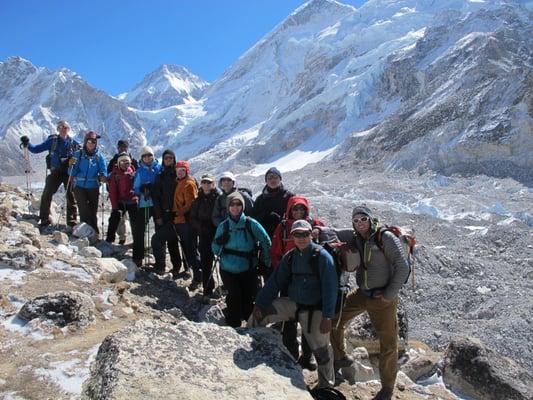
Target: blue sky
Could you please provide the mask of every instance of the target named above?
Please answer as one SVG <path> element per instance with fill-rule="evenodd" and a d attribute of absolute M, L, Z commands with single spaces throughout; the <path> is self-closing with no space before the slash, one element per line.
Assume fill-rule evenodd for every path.
<path fill-rule="evenodd" d="M 302 0 L 155 0 L 151 1 L 131 0 L 0 0 L 0 62 L 13 55 L 22 56 L 36 65 L 54 69 L 66 67 L 78 73 L 93 86 L 114 95 L 129 90 L 148 73 L 165 63 L 182 65 L 206 80 L 212 82 L 243 53 L 291 13 L 295 9 L 306 2 Z M 348 0 L 342 2 L 359 7 L 365 0 Z"/>

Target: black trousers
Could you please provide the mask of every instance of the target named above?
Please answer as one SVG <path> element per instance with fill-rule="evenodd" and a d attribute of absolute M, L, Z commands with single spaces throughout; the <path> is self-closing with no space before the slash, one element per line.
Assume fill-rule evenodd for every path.
<path fill-rule="evenodd" d="M 244 272 L 236 274 L 221 269 L 220 272 L 223 283 L 228 293 L 226 297 L 226 321 L 229 326 L 234 327 L 240 327 L 243 320 L 247 320 L 251 313 L 253 308 L 253 304 L 257 291 L 257 273 L 255 269 L 250 269 Z"/>
<path fill-rule="evenodd" d="M 116 232 L 123 214 L 127 212 L 129 216 L 130 226 L 133 235 L 135 224 L 135 220 L 137 216 L 137 203 L 118 203 L 118 209 L 112 211 L 109 218 L 108 223 L 108 228 L 106 237 L 106 241 L 113 243 L 116 237 Z"/>
<path fill-rule="evenodd" d="M 172 267 L 173 272 L 177 273 L 180 271 L 182 264 L 182 259 L 180 253 L 178 235 L 175 226 L 171 220 L 160 225 L 156 224 L 155 229 L 156 231 L 151 239 L 152 248 L 156 263 L 155 268 L 163 272 L 166 270 L 166 264 L 165 260 L 166 258 L 165 247 L 167 247 L 169 252 L 170 257 L 173 268 Z"/>
<path fill-rule="evenodd" d="M 66 191 L 66 220 L 68 225 L 72 225 L 76 224 L 77 216 L 76 200 L 73 193 L 72 185 L 68 185 L 68 173 L 62 173 L 61 169 L 57 168 L 52 170 L 50 174 L 46 177 L 44 189 L 41 196 L 40 207 L 40 211 L 39 215 L 41 223 L 50 222 L 50 209 L 53 196 L 57 191 L 62 183 Z"/>
<path fill-rule="evenodd" d="M 80 218 L 80 222 L 84 222 L 91 226 L 97 233 L 99 233 L 97 216 L 98 210 L 99 188 L 93 188 L 89 189 L 76 187 L 74 189 L 74 195 L 79 207 Z"/>
<path fill-rule="evenodd" d="M 214 280 L 213 276 L 215 272 L 213 271 L 213 267 L 214 255 L 212 251 L 211 244 L 215 236 L 216 228 L 211 231 L 201 232 L 199 236 L 199 248 L 201 268 L 202 270 L 203 295 L 209 295 L 213 293 L 214 287 Z"/>
<path fill-rule="evenodd" d="M 145 240 L 144 236 L 151 217 L 153 216 L 153 207 L 148 207 L 144 208 L 137 208 L 133 232 L 133 253 L 132 258 L 135 260 L 141 260 L 144 258 L 145 246 Z"/>

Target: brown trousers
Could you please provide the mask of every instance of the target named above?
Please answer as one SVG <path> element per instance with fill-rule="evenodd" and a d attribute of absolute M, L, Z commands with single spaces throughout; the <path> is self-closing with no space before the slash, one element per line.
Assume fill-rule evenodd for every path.
<path fill-rule="evenodd" d="M 397 299 L 387 304 L 382 300 L 372 298 L 365 296 L 360 290 L 356 290 L 349 293 L 346 298 L 340 318 L 340 322 L 338 328 L 336 328 L 339 315 L 335 316 L 333 323 L 333 328 L 330 337 L 335 360 L 339 360 L 346 356 L 345 333 L 345 324 L 361 313 L 367 311 L 373 326 L 376 331 L 380 344 L 379 369 L 381 383 L 384 388 L 393 388 L 396 380 L 398 355 L 397 344 L 398 331 L 397 318 Z"/>

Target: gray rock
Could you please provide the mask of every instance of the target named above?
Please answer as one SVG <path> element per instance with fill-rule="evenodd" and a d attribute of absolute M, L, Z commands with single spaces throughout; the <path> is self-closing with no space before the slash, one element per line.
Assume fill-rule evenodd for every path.
<path fill-rule="evenodd" d="M 57 242 L 59 244 L 67 245 L 69 244 L 69 240 L 68 235 L 64 233 L 59 231 L 55 231 L 53 234 L 53 240 Z"/>
<path fill-rule="evenodd" d="M 43 255 L 39 252 L 33 250 L 37 248 L 30 245 L 26 245 L 25 247 L 17 249 L 8 249 L 0 252 L 0 260 L 7 265 L 14 268 L 19 269 L 33 270 L 39 268 L 43 265 L 44 259 Z"/>
<path fill-rule="evenodd" d="M 421 379 L 428 378 L 436 372 L 438 368 L 438 364 L 442 357 L 442 353 L 432 353 L 422 354 L 418 355 L 408 360 L 400 369 L 403 372 L 413 381 L 415 382 Z"/>
<path fill-rule="evenodd" d="M 127 258 L 129 259 L 122 259 L 121 261 L 127 268 L 127 275 L 126 280 L 130 282 L 135 280 L 136 274 L 138 273 L 139 269 L 137 266 L 133 261 L 134 260 Z"/>
<path fill-rule="evenodd" d="M 217 324 L 222 326 L 226 324 L 224 315 L 220 306 L 216 305 L 206 305 L 200 310 L 198 318 L 200 322 L 205 322 Z"/>
<path fill-rule="evenodd" d="M 17 315 L 21 318 L 30 321 L 36 318 L 52 321 L 56 325 L 60 327 L 71 326 L 80 327 L 84 327 L 91 323 L 94 319 L 95 304 L 89 296 L 78 292 L 56 292 L 37 297 L 25 303 Z"/>
<path fill-rule="evenodd" d="M 110 257 L 114 255 L 116 251 L 115 250 L 115 246 L 112 244 L 104 240 L 102 240 L 95 244 L 95 246 L 101 253 L 103 258 L 104 257 Z"/>
<path fill-rule="evenodd" d="M 100 272 L 99 279 L 111 283 L 115 283 L 120 282 L 126 279 L 128 272 L 127 267 L 119 261 L 113 258 L 100 258 L 95 260 L 98 266 Z"/>
<path fill-rule="evenodd" d="M 80 238 L 76 240 L 70 243 L 72 244 L 70 245 L 78 247 L 78 250 L 82 250 L 81 249 L 90 245 L 88 238 Z"/>
<path fill-rule="evenodd" d="M 98 249 L 96 247 L 90 246 L 86 246 L 88 247 L 83 247 L 80 251 L 79 249 L 79 254 L 85 257 L 97 258 L 101 258 L 102 256 L 102 252 Z"/>
<path fill-rule="evenodd" d="M 280 336 L 269 329 L 257 329 L 239 332 L 233 329 L 210 324 L 185 321 L 173 326 L 157 321 L 145 320 L 107 337 L 101 345 L 91 369 L 90 377 L 83 384 L 82 399 L 164 399 L 175 398 L 195 400 L 216 399 L 262 400 L 281 399 L 305 400 L 312 398 L 307 391 L 301 370 L 282 345 Z"/>
<path fill-rule="evenodd" d="M 80 238 L 89 238 L 93 237 L 96 233 L 94 229 L 89 225 L 85 223 L 80 223 L 74 227 L 72 234 L 77 237 Z"/>
<path fill-rule="evenodd" d="M 443 373 L 443 379 L 446 385 L 463 394 L 477 399 L 492 400 L 531 400 L 533 396 L 533 378 L 529 372 L 512 360 L 499 354 L 488 348 L 477 339 L 469 338 L 460 338 L 450 343 L 445 353 Z"/>

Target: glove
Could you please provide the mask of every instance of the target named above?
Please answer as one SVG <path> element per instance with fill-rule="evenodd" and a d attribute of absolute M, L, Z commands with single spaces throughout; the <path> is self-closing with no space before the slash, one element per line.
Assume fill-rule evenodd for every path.
<path fill-rule="evenodd" d="M 68 159 L 68 166 L 71 167 L 75 164 L 76 164 L 77 160 L 75 157 L 72 157 Z"/>
<path fill-rule="evenodd" d="M 106 183 L 107 181 L 107 180 L 106 176 L 102 175 L 101 174 L 98 178 L 99 182 L 102 184 Z"/>
<path fill-rule="evenodd" d="M 24 135 L 20 138 L 21 144 L 24 147 L 28 147 L 29 143 L 30 142 L 29 137 Z"/>

